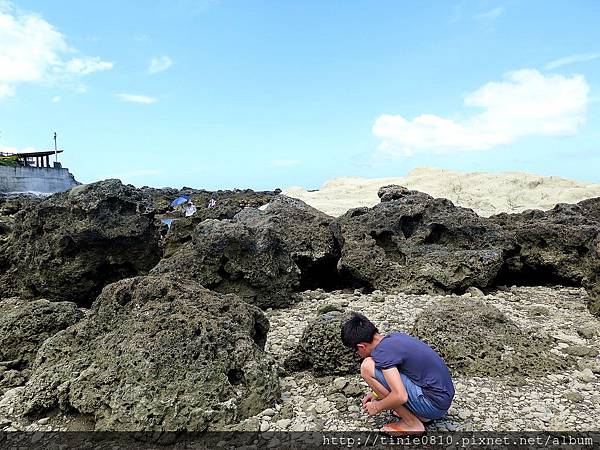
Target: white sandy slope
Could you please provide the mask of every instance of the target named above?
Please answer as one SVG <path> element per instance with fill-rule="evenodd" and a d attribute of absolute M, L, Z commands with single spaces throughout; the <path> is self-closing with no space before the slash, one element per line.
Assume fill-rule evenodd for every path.
<path fill-rule="evenodd" d="M 391 184 L 401 185 L 413 190 L 425 192 L 434 197 L 441 197 L 449 199 L 456 205 L 470 208 L 480 215 L 485 217 L 502 212 L 519 212 L 529 209 L 551 209 L 558 203 L 576 203 L 582 200 L 600 196 L 600 184 L 578 182 L 554 176 L 541 176 L 533 174 L 518 172 L 488 173 L 465 173 L 435 168 L 417 168 L 404 177 L 370 179 L 357 177 L 340 177 L 328 181 L 317 191 L 310 192 L 301 187 L 290 187 L 281 192 L 285 195 L 297 198 L 318 209 L 332 216 L 342 215 L 349 209 L 362 206 L 371 207 L 380 202 L 377 193 L 379 187 Z"/>

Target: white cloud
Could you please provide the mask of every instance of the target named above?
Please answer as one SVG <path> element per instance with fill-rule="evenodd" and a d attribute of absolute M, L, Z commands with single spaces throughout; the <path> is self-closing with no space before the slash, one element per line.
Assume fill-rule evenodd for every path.
<path fill-rule="evenodd" d="M 439 153 L 455 151 L 484 150 L 503 144 L 509 144 L 521 137 L 531 135 L 573 135 L 585 121 L 589 88 L 583 76 L 564 77 L 559 75 L 543 75 L 532 68 L 506 73 L 504 81 L 488 83 L 465 97 L 465 105 L 479 108 L 483 111 L 459 121 L 428 114 L 421 115 L 410 121 L 399 115 L 382 114 L 375 122 L 372 129 L 373 134 L 382 140 L 379 149 L 389 154 L 409 156 L 418 152 L 432 152 Z"/>
<path fill-rule="evenodd" d="M 172 64 L 172 59 L 167 56 L 156 57 L 152 58 L 150 65 L 148 70 L 150 74 L 158 73 L 166 70 L 170 68 Z"/>
<path fill-rule="evenodd" d="M 117 97 L 123 101 L 144 104 L 151 104 L 156 102 L 157 100 L 156 98 L 143 95 L 126 94 L 122 93 L 123 94 L 117 94 Z"/>
<path fill-rule="evenodd" d="M 113 63 L 104 61 L 97 57 L 92 58 L 75 58 L 67 62 L 65 68 L 67 72 L 78 76 L 87 75 L 98 71 L 102 71 L 109 70 L 113 68 Z"/>
<path fill-rule="evenodd" d="M 50 100 L 54 103 L 57 103 L 61 101 L 61 97 L 59 96 L 55 96 Z"/>
<path fill-rule="evenodd" d="M 497 18 L 503 14 L 503 9 L 502 7 L 498 7 L 488 11 L 474 16 L 475 19 L 482 20 L 493 20 Z"/>
<path fill-rule="evenodd" d="M 103 61 L 99 58 L 93 58 L 82 56 L 72 57 L 78 53 L 68 45 L 65 36 L 40 16 L 30 13 L 25 13 L 13 7 L 10 2 L 0 2 L 0 83 L 0 98 L 14 94 L 16 85 L 23 83 L 52 83 L 60 81 L 69 80 L 101 70 L 107 70 L 112 68 L 112 63 Z"/>
<path fill-rule="evenodd" d="M 580 62 L 586 62 L 599 58 L 600 54 L 596 53 L 590 53 L 586 54 L 577 54 L 555 60 L 549 63 L 545 67 L 545 69 L 550 70 L 566 65 L 575 63 Z"/>

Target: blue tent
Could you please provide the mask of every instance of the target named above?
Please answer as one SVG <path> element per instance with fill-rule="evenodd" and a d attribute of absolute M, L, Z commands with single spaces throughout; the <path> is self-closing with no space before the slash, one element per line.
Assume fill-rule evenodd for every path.
<path fill-rule="evenodd" d="M 175 207 L 186 203 L 190 200 L 190 196 L 180 196 L 171 202 L 171 206 Z"/>

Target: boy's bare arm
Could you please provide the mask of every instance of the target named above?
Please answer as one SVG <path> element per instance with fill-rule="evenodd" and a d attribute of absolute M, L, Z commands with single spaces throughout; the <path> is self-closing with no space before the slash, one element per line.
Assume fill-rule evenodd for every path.
<path fill-rule="evenodd" d="M 381 400 L 374 402 L 370 402 L 371 407 L 369 413 L 371 414 L 376 414 L 382 411 L 396 408 L 400 404 L 404 404 L 408 399 L 408 395 L 401 379 L 399 371 L 395 366 L 391 368 L 382 370 L 385 379 L 391 390 L 387 396 Z"/>

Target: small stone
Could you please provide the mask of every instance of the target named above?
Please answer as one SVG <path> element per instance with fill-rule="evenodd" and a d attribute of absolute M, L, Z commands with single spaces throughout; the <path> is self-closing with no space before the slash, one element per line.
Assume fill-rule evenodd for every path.
<path fill-rule="evenodd" d="M 275 421 L 275 426 L 276 426 L 281 429 L 287 429 L 291 422 L 291 419 L 281 419 L 276 422 Z"/>
<path fill-rule="evenodd" d="M 336 389 L 339 390 L 343 390 L 343 389 L 348 383 L 345 378 L 341 377 L 340 377 L 333 379 L 333 384 Z"/>
<path fill-rule="evenodd" d="M 261 413 L 265 416 L 271 416 L 271 417 L 275 415 L 276 413 L 276 411 L 275 410 L 271 408 L 267 408 Z"/>
<path fill-rule="evenodd" d="M 342 391 L 346 396 L 350 397 L 354 397 L 359 396 L 363 394 L 363 387 L 355 381 L 351 381 L 348 385 L 344 387 Z"/>
<path fill-rule="evenodd" d="M 581 370 L 588 368 L 594 373 L 596 374 L 600 374 L 600 360 L 596 359 L 592 359 L 594 360 L 579 360 L 578 363 L 578 368 Z"/>
<path fill-rule="evenodd" d="M 584 396 L 579 393 L 570 391 L 565 393 L 564 397 L 568 400 L 572 402 L 576 403 L 580 402 L 584 400 Z"/>
<path fill-rule="evenodd" d="M 317 405 L 315 407 L 315 411 L 320 414 L 324 414 L 330 411 L 331 407 L 331 405 L 329 402 L 323 403 L 318 403 L 317 401 Z"/>
<path fill-rule="evenodd" d="M 573 356 L 580 357 L 589 356 L 587 355 L 592 356 L 592 353 L 596 352 L 597 353 L 593 348 L 585 347 L 587 346 L 576 345 L 572 345 L 562 350 L 566 353 Z"/>
<path fill-rule="evenodd" d="M 260 430 L 261 432 L 265 432 L 268 431 L 271 425 L 270 424 L 268 421 L 264 421 L 262 422 L 261 423 Z"/>
<path fill-rule="evenodd" d="M 471 297 L 483 297 L 484 295 L 484 293 L 478 288 L 474 286 L 470 286 L 466 291 L 466 293 L 470 293 L 471 295 Z"/>
<path fill-rule="evenodd" d="M 467 418 L 471 417 L 471 412 L 468 410 L 460 410 L 458 414 L 459 417 L 464 420 L 469 419 Z"/>
<path fill-rule="evenodd" d="M 38 424 L 43 425 L 47 424 L 49 420 L 49 418 L 47 417 L 40 419 L 37 421 Z"/>
<path fill-rule="evenodd" d="M 587 368 L 578 374 L 577 378 L 582 381 L 588 383 L 593 382 L 596 378 L 591 369 Z"/>
<path fill-rule="evenodd" d="M 293 418 L 294 414 L 293 408 L 290 403 L 286 403 L 280 410 L 279 413 L 279 417 L 283 419 Z"/>
<path fill-rule="evenodd" d="M 529 311 L 530 315 L 535 317 L 540 316 L 548 316 L 549 314 L 549 310 L 545 307 L 537 305 L 532 307 Z"/>
<path fill-rule="evenodd" d="M 297 423 L 293 423 L 289 429 L 289 431 L 294 432 L 301 432 L 306 430 L 306 425 L 301 422 L 295 422 Z"/>
<path fill-rule="evenodd" d="M 586 324 L 588 325 L 581 326 L 577 328 L 577 331 L 579 335 L 587 339 L 591 339 L 597 334 L 597 330 L 596 326 L 591 324 Z"/>

